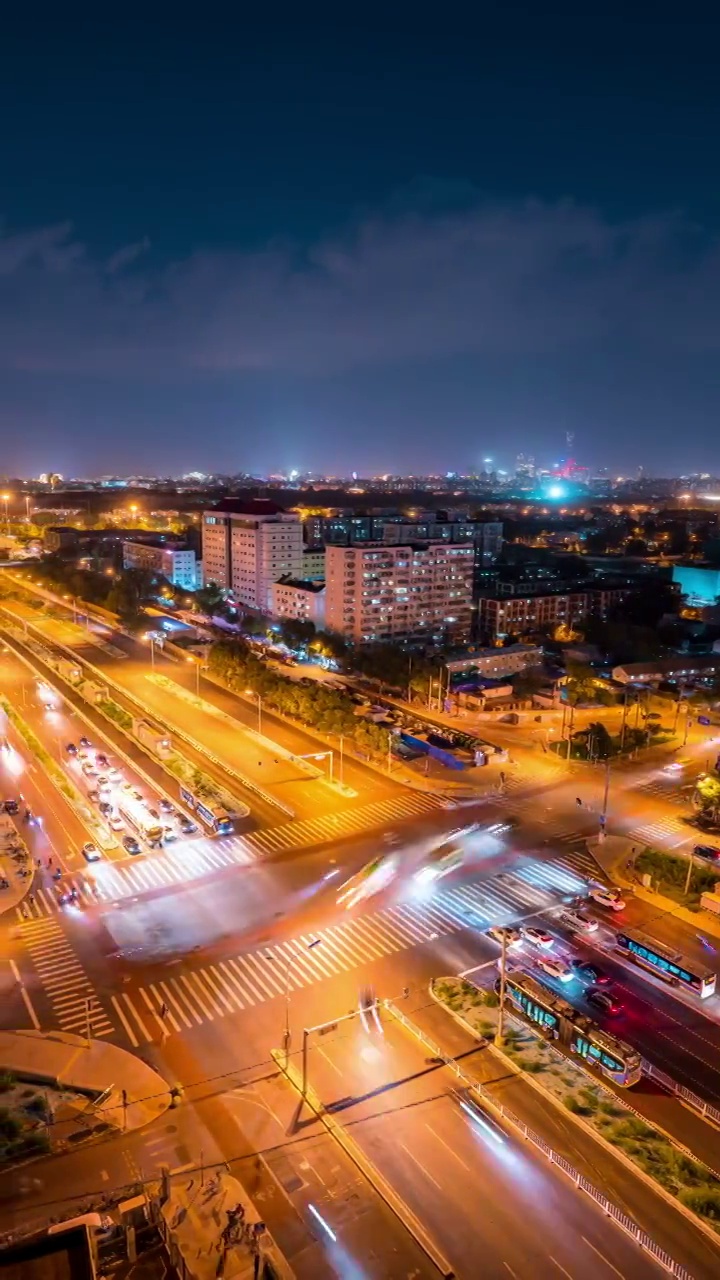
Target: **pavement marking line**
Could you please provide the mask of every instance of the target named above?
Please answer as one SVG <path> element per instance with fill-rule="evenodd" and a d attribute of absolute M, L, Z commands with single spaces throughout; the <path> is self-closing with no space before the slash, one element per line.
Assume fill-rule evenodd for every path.
<path fill-rule="evenodd" d="M 194 1021 L 194 1025 L 201 1025 L 203 1020 L 202 1014 L 202 1010 L 198 1014 L 197 1003 L 197 997 L 194 997 L 195 1005 L 191 1000 L 182 987 L 179 979 L 168 979 L 168 985 L 173 987 L 176 993 L 178 999 L 188 1010 Z"/>
<path fill-rule="evenodd" d="M 262 975 L 262 971 L 253 954 L 246 955 L 240 955 L 236 957 L 236 963 L 245 967 L 250 975 L 251 979 L 260 986 L 260 988 L 265 990 L 266 996 L 260 998 L 263 1000 L 267 998 L 273 999 L 275 996 L 283 994 L 282 988 L 275 986 L 275 990 L 269 983 L 275 983 L 272 974 L 266 974 L 267 981 L 265 981 Z M 251 965 L 259 971 L 256 973 Z"/>
<path fill-rule="evenodd" d="M 277 979 L 280 984 L 280 993 L 284 994 L 289 984 L 293 984 L 298 988 L 304 985 L 284 966 L 278 964 L 270 948 L 268 948 L 265 952 L 261 953 L 262 958 L 266 965 L 271 966 L 271 972 Z"/>
<path fill-rule="evenodd" d="M 441 1193 L 442 1187 L 436 1180 L 420 1162 L 417 1158 L 409 1149 L 404 1142 L 398 1141 L 397 1145 L 401 1147 L 416 1166 L 433 1184 Z"/>
<path fill-rule="evenodd" d="M 517 1274 L 509 1264 L 505 1260 L 503 1263 L 504 1266 L 514 1278 L 514 1280 L 518 1280 Z"/>
<path fill-rule="evenodd" d="M 195 991 L 195 998 L 200 1008 L 214 1021 L 215 1015 L 224 1016 L 223 1011 L 214 998 L 212 992 L 205 988 L 197 972 L 192 972 L 187 975 L 182 975 L 182 980 L 191 992 Z M 208 1002 L 211 1007 L 207 1008 Z"/>
<path fill-rule="evenodd" d="M 180 1004 L 178 999 L 171 991 L 168 985 L 164 981 L 158 984 L 166 1002 L 170 1002 L 184 1022 L 187 1028 L 191 1028 L 192 1024 Z"/>
<path fill-rule="evenodd" d="M 122 998 L 131 1012 L 144 1037 L 147 1041 L 151 1041 L 152 1038 L 147 1029 L 140 1015 L 130 997 L 127 993 L 122 993 Z"/>
<path fill-rule="evenodd" d="M 368 918 L 357 918 L 352 921 L 352 929 L 360 935 L 360 939 L 365 945 L 368 951 L 375 954 L 376 958 L 380 958 L 393 952 L 401 949 L 398 944 L 389 941 L 382 945 L 383 941 L 382 936 L 379 941 L 377 936 L 371 927 Z"/>
<path fill-rule="evenodd" d="M 227 1008 L 229 1012 L 235 1012 L 236 1008 L 243 1010 L 244 1006 L 241 1000 L 235 994 L 229 986 L 223 975 L 219 973 L 216 966 L 211 965 L 206 968 L 205 973 L 207 982 L 213 986 Z"/>
<path fill-rule="evenodd" d="M 623 1273 L 616 1267 L 583 1235 L 581 1238 L 595 1253 L 621 1280 L 625 1280 Z"/>
<path fill-rule="evenodd" d="M 238 964 L 235 960 L 228 958 L 228 960 L 219 962 L 219 967 L 224 970 L 235 970 L 238 976 L 236 977 L 230 973 L 228 975 L 234 982 L 241 994 L 243 999 L 252 1007 L 255 1003 L 264 1002 L 264 995 L 254 990 L 254 996 L 250 994 L 247 977 L 240 969 Z"/>
<path fill-rule="evenodd" d="M 331 966 L 334 957 L 323 954 L 323 948 L 327 945 L 327 940 L 324 935 L 321 940 L 321 946 L 312 950 L 311 957 L 313 966 L 321 972 L 321 976 L 336 976 L 339 967 L 337 959 L 334 961 L 335 965 L 335 970 Z M 314 936 L 306 935 L 301 935 L 301 941 L 306 949 L 316 940 Z"/>
<path fill-rule="evenodd" d="M 34 1010 L 29 994 L 23 984 L 21 984 L 20 989 L 22 998 L 25 1004 L 26 1009 L 36 1031 L 40 1031 L 40 1023 Z"/>
<path fill-rule="evenodd" d="M 109 1181 L 109 1174 L 107 1170 L 104 1169 L 100 1170 L 100 1178 L 105 1182 Z"/>
<path fill-rule="evenodd" d="M 163 1036 L 167 1036 L 167 1028 L 163 1020 L 154 1006 L 145 989 L 141 987 L 140 993 L 143 997 L 150 1013 L 154 1017 L 160 1031 Z"/>
<path fill-rule="evenodd" d="M 126 1018 L 120 1006 L 116 996 L 112 994 L 111 1001 L 117 1014 L 133 1047 L 138 1047 L 139 1043 Z"/>
<path fill-rule="evenodd" d="M 453 1149 L 437 1132 L 428 1122 L 424 1125 L 428 1130 L 446 1149 L 463 1167 L 469 1174 L 472 1174 L 472 1170 Z"/>
<path fill-rule="evenodd" d="M 569 1280 L 573 1280 L 572 1276 L 552 1255 L 548 1255 L 550 1260 Z"/>
<path fill-rule="evenodd" d="M 247 993 L 241 986 L 237 978 L 230 972 L 229 965 L 222 961 L 218 961 L 217 969 L 222 970 L 222 975 L 226 984 L 230 984 L 230 989 L 235 989 L 239 994 L 233 997 L 240 1006 L 240 1008 L 245 1008 L 248 1004 L 252 1006 L 254 1002 Z"/>
<path fill-rule="evenodd" d="M 158 1011 L 165 1002 L 167 1009 L 166 1018 L 171 1024 L 176 1032 L 180 1032 L 181 1028 L 171 1008 L 167 1006 L 167 1002 L 163 998 L 158 992 L 154 984 L 150 984 L 150 989 L 156 999 Z"/>

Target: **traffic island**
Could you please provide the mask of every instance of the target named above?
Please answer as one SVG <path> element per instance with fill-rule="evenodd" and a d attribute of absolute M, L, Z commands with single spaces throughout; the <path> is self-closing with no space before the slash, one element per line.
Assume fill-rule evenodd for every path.
<path fill-rule="evenodd" d="M 69 1150 L 83 1141 L 140 1128 L 162 1115 L 172 1103 L 171 1093 L 165 1080 L 141 1059 L 121 1047 L 96 1039 L 87 1039 L 69 1033 L 24 1031 L 0 1031 L 0 1069 L 6 1076 L 41 1089 L 59 1090 L 76 1098 L 72 1105 L 64 1106 L 61 1115 L 55 1109 L 52 1121 L 45 1124 L 50 1149 Z"/>
<path fill-rule="evenodd" d="M 607 836 L 603 843 L 595 838 L 587 841 L 587 848 L 610 879 L 632 890 L 635 897 L 687 924 L 696 932 L 700 923 L 704 933 L 720 939 L 720 914 L 707 908 L 708 901 L 720 900 L 720 881 L 710 869 L 710 878 L 715 881 L 713 893 L 707 892 L 704 884 L 696 881 L 700 895 L 699 903 L 695 894 L 695 906 L 681 905 L 680 899 L 684 899 L 677 886 L 678 869 L 672 864 L 681 863 L 686 878 L 690 869 L 691 887 L 693 874 L 702 874 L 698 858 L 690 868 L 690 859 L 649 849 L 621 836 Z M 663 886 L 656 871 L 664 866 L 664 872 L 674 885 L 679 898 L 675 899 L 661 891 Z M 649 884 L 643 884 L 643 875 L 648 875 Z"/>
<path fill-rule="evenodd" d="M 26 845 L 20 836 L 8 815 L 4 812 L 0 817 L 0 915 L 19 906 L 32 889 L 35 876 L 35 867 Z"/>
<path fill-rule="evenodd" d="M 479 1039 L 516 1073 L 525 1073 L 529 1084 L 590 1132 L 664 1196 L 714 1238 L 720 1234 L 720 1177 L 645 1117 L 534 1032 L 529 1026 L 506 1014 L 502 1049 L 495 1041 L 499 1018 L 499 1000 L 494 991 L 485 991 L 459 977 L 444 977 L 431 981 L 430 993 L 474 1038 Z"/>

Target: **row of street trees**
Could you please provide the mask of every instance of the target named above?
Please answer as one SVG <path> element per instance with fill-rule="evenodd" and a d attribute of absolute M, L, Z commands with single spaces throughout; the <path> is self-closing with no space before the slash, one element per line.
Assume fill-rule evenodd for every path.
<path fill-rule="evenodd" d="M 208 659 L 209 670 L 220 678 L 230 688 L 240 693 L 251 692 L 261 697 L 263 705 L 302 723 L 324 735 L 337 735 L 352 741 L 361 752 L 376 758 L 387 756 L 391 738 L 386 729 L 355 714 L 355 704 L 344 692 L 321 682 L 306 685 L 279 674 L 260 659 L 243 640 L 220 640 L 211 647 Z"/>

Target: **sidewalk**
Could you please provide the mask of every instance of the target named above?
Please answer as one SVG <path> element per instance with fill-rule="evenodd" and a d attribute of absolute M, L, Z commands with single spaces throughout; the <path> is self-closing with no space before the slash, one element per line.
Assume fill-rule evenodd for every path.
<path fill-rule="evenodd" d="M 120 1130 L 127 1131 L 142 1127 L 155 1119 L 169 1107 L 171 1101 L 166 1082 L 157 1072 L 132 1053 L 115 1045 L 94 1039 L 88 1043 L 83 1037 L 61 1032 L 46 1033 L 25 1030 L 21 1031 L 0 1031 L 0 1068 L 35 1079 L 98 1095 L 109 1094 L 94 1114 L 97 1119 Z M 126 1106 L 123 1105 L 123 1089 L 126 1094 Z"/>
<path fill-rule="evenodd" d="M 638 842 L 622 836 L 607 836 L 603 843 L 594 838 L 587 841 L 587 847 L 612 881 L 632 889 L 635 898 L 667 913 L 686 924 L 696 931 L 700 922 L 704 933 L 720 938 L 720 918 L 705 910 L 694 912 L 666 897 L 643 887 L 629 869 L 628 864 L 632 859 L 632 849 L 638 850 Z"/>
<path fill-rule="evenodd" d="M 0 877 L 9 881 L 9 888 L 0 889 L 0 915 L 15 909 L 32 890 L 35 877 L 35 859 L 29 856 L 26 863 L 16 862 L 6 851 L 7 845 L 21 844 L 27 853 L 27 845 L 8 815 L 4 813 L 0 817 Z M 27 878 L 18 876 L 18 870 L 24 865 L 31 873 Z"/>

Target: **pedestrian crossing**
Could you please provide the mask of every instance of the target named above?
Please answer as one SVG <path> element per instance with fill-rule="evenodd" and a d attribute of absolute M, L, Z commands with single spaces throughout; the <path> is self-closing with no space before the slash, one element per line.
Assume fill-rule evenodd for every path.
<path fill-rule="evenodd" d="M 278 853 L 294 848 L 307 847 L 379 828 L 384 825 L 445 808 L 454 808 L 452 801 L 431 792 L 408 792 L 399 796 L 311 819 L 287 823 L 242 837 L 248 848 L 260 854 Z"/>
<path fill-rule="evenodd" d="M 16 916 L 20 920 L 56 915 L 64 910 L 59 901 L 59 894 L 75 891 L 77 905 L 83 907 L 96 906 L 166 889 L 174 885 L 185 884 L 232 866 L 253 865 L 255 857 L 243 838 L 238 836 L 219 839 L 203 838 L 173 845 L 148 857 L 114 863 L 107 861 L 95 864 L 86 874 L 65 875 L 55 890 L 39 887 L 16 908 Z"/>
<path fill-rule="evenodd" d="M 680 790 L 669 781 L 658 778 L 646 781 L 634 789 L 639 792 L 657 797 L 670 804 L 687 808 L 689 804 L 692 784 Z"/>
<path fill-rule="evenodd" d="M 304 987 L 365 967 L 369 963 L 436 940 L 442 936 L 468 928 L 486 930 L 491 924 L 505 923 L 550 910 L 569 897 L 586 892 L 588 879 L 598 878 L 594 859 L 582 852 L 568 854 L 547 861 L 529 860 L 489 880 L 451 886 L 434 893 L 432 897 L 398 901 L 372 913 L 355 915 L 316 932 L 179 973 L 110 997 L 117 1017 L 133 1048 L 244 1011 Z"/>
<path fill-rule="evenodd" d="M 53 1015 L 62 1031 L 85 1034 L 89 1026 L 91 1035 L 97 1037 L 112 1033 L 114 1029 L 96 995 L 93 987 L 68 940 L 57 921 L 45 918 L 23 922 L 21 933 L 22 941 L 29 954 L 51 1007 Z"/>
<path fill-rule="evenodd" d="M 653 823 L 649 823 L 631 830 L 628 834 L 630 839 L 646 845 L 661 844 L 671 848 L 675 848 L 687 842 L 692 838 L 686 825 L 674 818 L 667 818 Z"/>

